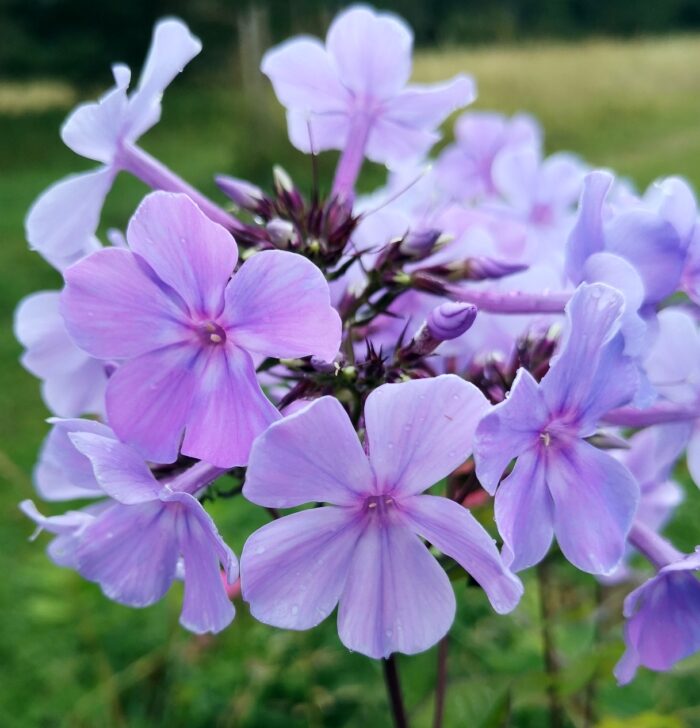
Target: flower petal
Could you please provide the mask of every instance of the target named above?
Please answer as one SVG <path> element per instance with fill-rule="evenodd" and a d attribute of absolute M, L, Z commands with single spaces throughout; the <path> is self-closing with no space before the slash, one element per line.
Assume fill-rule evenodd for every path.
<path fill-rule="evenodd" d="M 559 545 L 566 558 L 578 568 L 589 573 L 609 574 L 619 563 L 624 554 L 626 538 L 633 521 L 639 500 L 639 486 L 627 469 L 611 456 L 584 441 L 576 440 L 569 443 L 564 451 L 548 453 L 546 480 L 554 502 L 554 528 Z"/>
<path fill-rule="evenodd" d="M 582 432 L 589 434 L 600 417 L 609 410 L 630 402 L 636 393 L 639 380 L 636 366 L 630 358 L 623 355 L 624 341 L 619 334 L 625 299 L 620 292 L 602 283 L 581 284 L 566 307 L 568 325 L 566 333 L 559 345 L 559 351 L 540 385 L 550 411 L 557 416 L 579 426 Z"/>
<path fill-rule="evenodd" d="M 68 262 L 73 262 L 93 248 L 93 240 L 98 226 L 103 204 L 116 175 L 116 170 L 110 167 L 100 167 L 94 170 L 69 176 L 55 183 L 43 192 L 32 205 L 25 220 L 25 234 L 31 248 L 38 252 L 50 263 L 61 270 Z"/>
<path fill-rule="evenodd" d="M 487 400 L 474 386 L 454 375 L 442 375 L 435 378 L 415 380 L 398 384 L 386 384 L 373 391 L 367 399 L 364 410 L 369 450 L 369 457 L 376 476 L 378 492 L 411 495 L 421 492 L 445 477 L 466 460 L 471 453 L 474 432 L 479 421 L 489 407 Z"/>
<path fill-rule="evenodd" d="M 238 255 L 236 243 L 228 231 L 208 218 L 186 194 L 157 191 L 149 194 L 138 207 L 128 226 L 127 237 L 130 248 L 147 262 L 161 280 L 174 289 L 188 305 L 190 316 L 213 320 L 222 312 L 224 301 L 224 290 L 235 267 Z"/>
<path fill-rule="evenodd" d="M 603 204 L 613 182 L 613 176 L 608 172 L 600 170 L 595 170 L 584 177 L 577 219 L 567 241 L 566 262 L 566 273 L 575 285 L 584 280 L 584 267 L 588 258 L 595 253 L 603 252 L 605 245 L 605 240 L 603 226 Z"/>
<path fill-rule="evenodd" d="M 439 126 L 453 112 L 473 102 L 476 97 L 476 88 L 473 78 L 459 74 L 450 80 L 439 84 L 421 85 L 411 85 L 384 105 L 384 115 L 394 123 L 420 129 L 432 130 Z"/>
<path fill-rule="evenodd" d="M 79 347 L 96 358 L 104 359 L 133 357 L 182 340 L 190 336 L 183 311 L 158 281 L 141 258 L 126 250 L 110 248 L 98 251 L 71 267 L 65 272 L 66 286 L 61 295 L 61 310 L 69 335 Z"/>
<path fill-rule="evenodd" d="M 122 66 L 126 73 L 115 73 L 115 86 L 96 102 L 83 103 L 73 111 L 61 127 L 61 138 L 68 147 L 81 156 L 109 165 L 114 161 L 125 123 L 128 100 L 127 91 L 130 79 L 130 71 Z"/>
<path fill-rule="evenodd" d="M 330 305 L 330 292 L 324 276 L 314 264 L 297 254 L 281 251 L 262 251 L 247 260 L 226 289 L 226 312 L 222 324 L 230 329 L 230 334 L 236 344 L 251 352 L 273 357 L 295 357 L 313 354 L 330 362 L 337 353 L 340 344 L 341 324 L 338 314 Z"/>
<path fill-rule="evenodd" d="M 243 597 L 250 605 L 252 615 L 261 622 L 283 628 L 301 630 L 311 628 L 325 619 L 335 607 L 345 584 L 350 562 L 355 545 L 362 531 L 362 524 L 356 520 L 355 511 L 331 506 L 302 511 L 272 522 L 253 533 L 246 542 L 241 557 L 241 580 Z"/>
<path fill-rule="evenodd" d="M 254 365 L 249 353 L 231 344 L 224 346 L 211 346 L 201 352 L 192 376 L 194 383 L 194 391 L 190 410 L 187 416 L 185 436 L 182 445 L 182 452 L 221 467 L 247 464 L 252 441 L 279 417 L 279 413 L 262 391 L 256 377 Z"/>
<path fill-rule="evenodd" d="M 164 502 L 179 502 L 186 509 L 179 523 L 179 544 L 184 562 L 184 597 L 180 623 L 187 629 L 198 634 L 219 632 L 229 625 L 235 614 L 235 609 L 228 596 L 222 579 L 219 563 L 224 566 L 227 582 L 232 585 L 238 576 L 238 566 L 234 554 L 221 538 L 213 521 L 197 500 L 188 493 L 178 492 L 164 496 Z"/>
<path fill-rule="evenodd" d="M 420 495 L 401 501 L 401 509 L 417 533 L 446 555 L 455 559 L 482 587 L 495 610 L 501 614 L 513 611 L 523 593 L 523 587 L 519 579 L 506 568 L 492 538 L 467 509 L 452 500 L 438 496 Z"/>
<path fill-rule="evenodd" d="M 363 493 L 372 493 L 374 477 L 367 458 L 347 414 L 337 399 L 327 396 L 314 401 L 309 405 L 270 426 L 255 442 L 251 451 L 243 492 L 247 499 L 260 505 L 278 508 L 288 508 L 315 501 L 343 505 L 355 504 Z"/>
<path fill-rule="evenodd" d="M 673 225 L 656 214 L 642 209 L 634 209 L 620 214 L 612 220 L 606 231 L 607 246 L 611 251 L 628 259 L 635 267 L 643 280 L 647 303 L 656 303 L 675 292 L 678 288 L 685 258 L 685 248 Z"/>
<path fill-rule="evenodd" d="M 504 471 L 512 459 L 518 456 L 537 442 L 541 432 L 548 422 L 549 414 L 537 383 L 529 372 L 521 368 L 517 374 L 508 397 L 484 416 L 477 427 L 474 439 L 474 454 L 477 475 L 483 487 L 493 495 Z"/>
<path fill-rule="evenodd" d="M 319 152 L 334 149 L 343 149 L 349 134 L 349 125 L 348 118 L 344 113 L 333 112 L 310 115 L 292 110 L 287 112 L 288 135 L 291 142 L 296 148 L 305 153 Z"/>
<path fill-rule="evenodd" d="M 162 95 L 164 90 L 183 69 L 186 64 L 200 52 L 202 45 L 198 38 L 192 35 L 186 25 L 178 19 L 171 18 L 159 21 L 155 26 L 151 44 L 136 91 L 131 95 L 129 105 L 129 140 L 134 141 L 158 121 L 160 116 Z"/>
<path fill-rule="evenodd" d="M 90 461 L 98 484 L 105 493 L 115 500 L 126 505 L 146 502 L 156 500 L 161 487 L 157 482 L 141 456 L 133 449 L 112 437 L 107 437 L 97 434 L 82 432 L 69 433 L 69 437 L 76 449 Z"/>
<path fill-rule="evenodd" d="M 554 531 L 554 503 L 545 482 L 545 465 L 536 447 L 520 455 L 511 474 L 500 484 L 495 497 L 495 517 L 498 530 L 504 540 L 503 555 L 505 563 L 512 569 L 517 572 L 539 563 L 546 555 L 551 545 Z"/>
<path fill-rule="evenodd" d="M 346 113 L 351 101 L 351 96 L 346 88 L 338 81 L 337 73 L 323 45 L 316 39 L 302 37 L 289 40 L 266 52 L 262 59 L 261 70 L 270 80 L 278 99 L 287 109 L 307 114 L 312 111 L 316 114 L 332 111 Z"/>
<path fill-rule="evenodd" d="M 178 554 L 177 530 L 176 525 L 177 513 L 159 501 L 132 505 L 116 503 L 106 510 L 88 525 L 83 532 L 76 553 L 77 569 L 84 578 L 99 583 L 106 596 L 120 603 L 135 607 L 145 607 L 161 599 L 170 587 L 175 577 Z"/>
<path fill-rule="evenodd" d="M 104 493 L 96 480 L 90 461 L 76 449 L 70 438 L 71 433 L 91 433 L 105 437 L 115 437 L 109 427 L 93 420 L 73 419 L 51 419 L 53 426 L 42 445 L 34 472 L 34 482 L 38 492 L 44 500 L 53 501 L 100 497 Z"/>
<path fill-rule="evenodd" d="M 107 410 L 110 424 L 120 439 L 136 448 L 145 459 L 160 463 L 170 463 L 176 460 L 183 431 L 192 403 L 195 386 L 195 365 L 200 350 L 188 345 L 176 345 L 145 354 L 122 364 L 111 377 L 107 389 Z"/>
<path fill-rule="evenodd" d="M 426 650 L 437 642 L 447 633 L 454 619 L 456 604 L 453 590 L 448 577 L 420 539 L 405 526 L 397 523 L 383 524 L 380 519 L 370 517 L 363 533 L 356 546 L 343 592 L 341 596 L 338 617 L 339 636 L 345 647 L 373 658 L 385 658 L 395 652 L 414 654 Z"/>
<path fill-rule="evenodd" d="M 337 15 L 329 28 L 326 38 L 326 47 L 338 72 L 342 84 L 356 95 L 378 99 L 389 98 L 397 94 L 407 82 L 411 73 L 411 58 L 413 35 L 407 24 L 397 16 L 389 13 L 377 13 L 365 6 L 353 6 Z"/>

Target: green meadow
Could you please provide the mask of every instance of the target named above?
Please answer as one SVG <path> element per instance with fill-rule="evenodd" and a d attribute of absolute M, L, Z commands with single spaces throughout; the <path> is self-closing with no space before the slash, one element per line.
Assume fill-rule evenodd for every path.
<path fill-rule="evenodd" d="M 46 534 L 30 544 L 32 526 L 18 511 L 17 502 L 33 496 L 31 472 L 38 447 L 48 428 L 37 382 L 18 365 L 19 347 L 11 333 L 15 302 L 34 290 L 59 287 L 59 277 L 25 246 L 22 221 L 29 204 L 52 180 L 90 166 L 61 145 L 57 130 L 70 107 L 83 96 L 68 86 L 48 82 L 23 86 L 0 82 L 0 500 L 0 726 L 183 727 L 237 726 L 252 728 L 390 725 L 380 665 L 347 650 L 338 642 L 333 619 L 306 634 L 276 631 L 253 621 L 241 603 L 234 623 L 222 636 L 198 638 L 179 629 L 180 586 L 176 585 L 164 602 L 145 610 L 130 610 L 105 600 L 96 586 L 52 565 L 45 556 Z M 700 36 L 668 39 L 445 49 L 418 54 L 415 80 L 433 82 L 464 70 L 476 76 L 480 96 L 474 108 L 531 112 L 543 122 L 547 151 L 567 149 L 579 153 L 593 165 L 611 167 L 643 187 L 655 177 L 680 173 L 700 188 Z M 548 600 L 560 665 L 557 684 L 570 726 L 598 725 L 607 728 L 674 728 L 700 726 L 700 656 L 687 660 L 666 676 L 642 671 L 631 686 L 616 688 L 611 669 L 622 652 L 620 618 L 625 589 L 605 588 L 567 565 L 555 551 L 548 560 L 551 584 Z M 143 146 L 207 193 L 217 196 L 212 174 L 223 171 L 268 186 L 272 164 L 279 162 L 307 189 L 311 178 L 311 162 L 287 145 L 283 114 L 264 83 L 242 90 L 232 76 L 195 84 L 184 76 L 167 91 L 161 123 L 143 139 Z M 527 573 L 524 601 L 512 616 L 496 617 L 481 592 L 456 581 L 459 609 L 451 637 L 446 726 L 538 728 L 547 724 L 547 691 L 552 678 L 545 673 L 542 655 L 541 607 L 536 573 Z M 398 662 L 413 726 L 431 726 L 436 649 Z M 206 504 L 228 542 L 239 552 L 247 534 L 267 520 L 264 512 L 238 497 Z M 123 175 L 109 196 L 102 228 L 123 228 L 146 188 Z M 700 490 L 687 483 L 687 498 L 668 531 L 680 548 L 691 549 L 699 539 Z M 326 154 L 319 162 L 323 180 L 329 181 L 335 157 Z M 381 182 L 380 170 L 369 168 L 363 181 L 368 187 Z"/>

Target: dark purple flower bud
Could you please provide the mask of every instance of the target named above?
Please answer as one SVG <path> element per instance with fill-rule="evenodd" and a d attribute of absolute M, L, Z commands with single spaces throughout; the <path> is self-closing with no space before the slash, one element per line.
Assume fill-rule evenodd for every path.
<path fill-rule="evenodd" d="M 474 323 L 477 313 L 477 308 L 473 304 L 454 302 L 446 302 L 433 309 L 428 316 L 426 324 L 430 335 L 437 340 L 444 341 L 457 338 L 467 331 Z"/>
<path fill-rule="evenodd" d="M 292 215 L 300 214 L 304 208 L 304 201 L 301 194 L 294 184 L 288 173 L 281 167 L 276 165 L 273 169 L 273 178 L 275 190 L 280 202 L 281 200 Z"/>
<path fill-rule="evenodd" d="M 420 231 L 409 231 L 400 243 L 400 250 L 404 255 L 417 258 L 421 258 L 426 257 L 432 253 L 437 244 L 447 242 L 450 237 L 435 229 L 428 229 Z"/>
<path fill-rule="evenodd" d="M 279 218 L 275 218 L 266 224 L 266 229 L 271 242 L 277 247 L 283 249 L 293 246 L 293 244 L 297 239 L 297 235 L 295 227 L 292 222 Z"/>
<path fill-rule="evenodd" d="M 253 211 L 257 211 L 260 204 L 265 201 L 266 197 L 262 190 L 255 185 L 246 181 L 225 175 L 217 175 L 215 179 L 217 185 L 235 204 L 244 209 Z"/>

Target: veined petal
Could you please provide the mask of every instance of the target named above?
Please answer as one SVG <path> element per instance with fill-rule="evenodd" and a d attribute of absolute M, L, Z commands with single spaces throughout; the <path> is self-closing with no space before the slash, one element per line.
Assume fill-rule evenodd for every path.
<path fill-rule="evenodd" d="M 109 422 L 121 440 L 135 447 L 145 459 L 160 463 L 168 463 L 176 461 L 183 432 L 192 404 L 196 384 L 194 371 L 200 350 L 188 344 L 181 344 L 153 351 L 126 362 L 119 367 L 110 379 L 107 390 L 107 409 Z"/>
<path fill-rule="evenodd" d="M 369 517 L 364 531 L 355 548 L 346 582 L 341 596 L 338 617 L 339 636 L 345 647 L 373 658 L 385 658 L 395 652 L 414 654 L 426 650 L 437 642 L 447 633 L 454 619 L 456 604 L 453 590 L 447 575 L 417 536 L 401 523 L 383 523 L 380 518 Z"/>
<path fill-rule="evenodd" d="M 377 13 L 365 6 L 353 6 L 337 15 L 329 28 L 326 38 L 326 47 L 343 85 L 357 95 L 379 99 L 390 98 L 400 92 L 410 77 L 413 34 L 407 24 L 397 16 L 389 13 Z"/>
<path fill-rule="evenodd" d="M 192 59 L 200 52 L 202 45 L 198 38 L 192 35 L 186 25 L 178 19 L 170 18 L 159 21 L 155 26 L 150 49 L 143 68 L 137 89 L 130 97 L 128 113 L 129 121 L 129 129 L 128 140 L 134 141 L 158 121 L 160 117 L 162 95 L 164 90 Z"/>
<path fill-rule="evenodd" d="M 60 307 L 69 335 L 79 347 L 96 358 L 104 359 L 133 357 L 187 339 L 190 334 L 185 314 L 156 278 L 142 259 L 125 249 L 108 248 L 94 253 L 65 271 L 66 286 L 61 295 Z"/>
<path fill-rule="evenodd" d="M 161 280 L 174 289 L 187 304 L 191 316 L 206 319 L 214 319 L 221 313 L 224 303 L 224 290 L 235 267 L 238 255 L 236 243 L 228 231 L 208 218 L 186 194 L 157 191 L 149 194 L 140 205 L 130 222 L 127 231 L 127 237 L 130 248 L 147 262 Z"/>
<path fill-rule="evenodd" d="M 351 102 L 351 95 L 338 79 L 336 71 L 323 45 L 317 39 L 302 37 L 289 40 L 266 52 L 262 58 L 261 70 L 270 80 L 279 101 L 288 109 L 306 114 L 311 112 L 315 114 L 333 112 L 346 114 Z"/>
<path fill-rule="evenodd" d="M 384 116 L 379 116 L 372 125 L 365 150 L 365 156 L 373 162 L 386 165 L 391 169 L 396 169 L 420 161 L 441 137 L 436 131 L 409 127 Z"/>
<path fill-rule="evenodd" d="M 297 254 L 283 251 L 263 251 L 248 259 L 234 277 L 226 290 L 226 309 L 222 322 L 237 345 L 249 351 L 267 356 L 282 357 L 306 356 L 312 354 L 329 361 L 337 354 L 340 343 L 341 323 L 337 311 L 331 307 L 328 284 L 320 270 L 308 260 Z"/>
<path fill-rule="evenodd" d="M 602 252 L 605 247 L 605 241 L 603 227 L 603 204 L 613 182 L 613 176 L 606 171 L 598 170 L 590 173 L 584 178 L 579 207 L 577 221 L 569 236 L 567 243 L 566 266 L 567 274 L 574 284 L 580 283 L 584 278 L 584 266 L 588 258 L 595 253 Z"/>
<path fill-rule="evenodd" d="M 61 127 L 61 138 L 68 147 L 81 156 L 110 165 L 114 160 L 124 129 L 128 100 L 126 95 L 131 73 L 124 67 L 127 73 L 115 72 L 115 87 L 106 93 L 99 101 L 82 104 L 73 111 Z"/>
<path fill-rule="evenodd" d="M 355 545 L 362 532 L 362 522 L 357 519 L 356 512 L 350 509 L 331 506 L 302 511 L 272 522 L 253 533 L 246 542 L 241 558 L 241 579 L 243 598 L 249 603 L 253 616 L 263 623 L 289 629 L 308 629 L 322 622 L 334 609 L 343 590 Z"/>
<path fill-rule="evenodd" d="M 474 455 L 477 474 L 482 485 L 489 493 L 494 494 L 499 481 L 510 461 L 535 445 L 549 419 L 549 414 L 538 385 L 530 373 L 523 369 L 519 369 L 507 399 L 497 405 L 483 417 L 476 430 L 474 441 Z"/>
<path fill-rule="evenodd" d="M 647 210 L 635 209 L 620 214 L 612 220 L 606 231 L 607 246 L 611 251 L 628 259 L 636 268 L 644 283 L 647 303 L 656 303 L 678 290 L 685 257 L 685 247 L 673 225 L 656 214 Z"/>
<path fill-rule="evenodd" d="M 473 436 L 479 421 L 489 409 L 487 399 L 471 384 L 454 375 L 442 375 L 435 378 L 415 380 L 398 384 L 386 384 L 373 391 L 367 399 L 364 412 L 369 446 L 369 458 L 375 473 L 378 491 L 405 496 L 420 493 L 446 476 L 466 460 L 471 453 Z"/>
<path fill-rule="evenodd" d="M 364 451 L 345 411 L 337 399 L 327 396 L 314 400 L 311 404 L 273 424 L 256 440 L 251 451 L 243 492 L 247 499 L 260 505 L 278 508 L 288 508 L 315 501 L 343 505 L 354 505 L 363 495 L 373 493 L 374 476 Z"/>
<path fill-rule="evenodd" d="M 402 514 L 408 519 L 417 533 L 445 554 L 455 559 L 482 587 L 495 610 L 502 614 L 513 610 L 522 596 L 523 587 L 519 579 L 506 568 L 492 538 L 466 508 L 451 500 L 440 496 L 419 495 L 401 501 Z"/>
<path fill-rule="evenodd" d="M 76 553 L 76 568 L 84 578 L 98 583 L 107 597 L 120 603 L 135 607 L 145 607 L 161 599 L 170 587 L 175 577 L 178 554 L 177 527 L 177 513 L 159 501 L 131 505 L 114 504 L 92 521 L 83 532 Z"/>
<path fill-rule="evenodd" d="M 613 571 L 623 557 L 627 535 L 632 524 L 639 501 L 639 486 L 629 471 L 610 455 L 581 440 L 571 440 L 564 448 L 547 453 L 546 481 L 554 503 L 554 528 L 559 545 L 566 558 L 580 570 L 596 574 L 606 574 Z"/>
<path fill-rule="evenodd" d="M 99 167 L 92 171 L 71 175 L 53 184 L 42 193 L 31 206 L 25 220 L 25 234 L 31 248 L 37 251 L 50 263 L 61 269 L 65 261 L 74 259 L 92 249 L 95 232 L 98 226 L 104 201 L 118 171 L 111 167 Z"/>
<path fill-rule="evenodd" d="M 517 572 L 539 563 L 546 555 L 551 545 L 554 532 L 554 504 L 545 481 L 545 466 L 544 457 L 540 455 L 538 446 L 520 455 L 511 474 L 500 484 L 495 497 L 495 518 L 498 530 L 504 540 L 503 555 L 505 563 L 512 569 Z"/>
<path fill-rule="evenodd" d="M 251 446 L 255 438 L 280 416 L 277 410 L 262 391 L 256 377 L 254 364 L 249 354 L 236 345 L 209 345 L 201 353 L 192 376 L 194 384 L 190 411 L 187 416 L 185 436 L 182 445 L 182 452 L 221 467 L 247 464 Z"/>
<path fill-rule="evenodd" d="M 602 283 L 581 284 L 566 307 L 568 323 L 567 331 L 559 345 L 559 350 L 540 386 L 550 411 L 588 434 L 598 418 L 607 411 L 631 401 L 637 389 L 638 375 L 634 362 L 623 354 L 624 342 L 619 334 L 625 299 L 620 292 Z"/>
<path fill-rule="evenodd" d="M 43 442 L 33 476 L 36 489 L 44 500 L 53 501 L 100 497 L 104 493 L 96 480 L 90 461 L 77 450 L 70 439 L 72 433 L 90 433 L 106 437 L 115 437 L 109 427 L 93 420 L 81 419 L 55 419 L 50 420 L 53 427 Z"/>
<path fill-rule="evenodd" d="M 105 493 L 115 500 L 127 505 L 157 500 L 160 487 L 143 459 L 136 451 L 113 437 L 106 437 L 99 434 L 83 432 L 69 433 L 69 438 L 77 450 L 90 460 L 98 484 Z"/>
<path fill-rule="evenodd" d="M 312 115 L 290 109 L 287 113 L 288 134 L 291 142 L 296 148 L 305 153 L 318 152 L 333 149 L 342 149 L 346 142 L 350 130 L 348 117 L 345 113 L 333 112 Z"/>
<path fill-rule="evenodd" d="M 219 632 L 229 625 L 235 614 L 235 609 L 228 596 L 221 577 L 220 563 L 224 566 L 227 582 L 233 584 L 238 575 L 238 566 L 234 554 L 221 538 L 212 519 L 192 495 L 182 492 L 165 495 L 162 500 L 170 503 L 179 502 L 185 510 L 179 521 L 179 546 L 184 560 L 184 597 L 180 623 L 187 629 L 198 634 Z"/>
<path fill-rule="evenodd" d="M 476 97 L 476 88 L 473 78 L 460 74 L 450 80 L 439 84 L 421 85 L 412 85 L 387 102 L 383 107 L 383 115 L 396 124 L 421 129 L 432 130 L 439 126 L 451 113 L 473 102 Z"/>

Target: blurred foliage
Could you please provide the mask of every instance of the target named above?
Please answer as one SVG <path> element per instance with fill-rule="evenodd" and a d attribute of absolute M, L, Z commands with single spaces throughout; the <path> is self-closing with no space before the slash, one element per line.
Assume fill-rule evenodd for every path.
<path fill-rule="evenodd" d="M 254 622 L 240 602 L 235 623 L 219 637 L 196 638 L 177 626 L 182 591 L 177 585 L 164 602 L 145 610 L 131 610 L 112 603 L 74 573 L 54 567 L 45 556 L 46 534 L 30 544 L 31 524 L 19 513 L 16 503 L 33 495 L 30 473 L 39 443 L 47 430 L 37 382 L 16 364 L 21 350 L 10 333 L 12 312 L 18 298 L 38 289 L 59 287 L 59 277 L 25 246 L 21 220 L 35 195 L 60 176 L 90 166 L 62 146 L 57 131 L 67 108 L 57 108 L 55 95 L 48 94 L 45 111 L 33 101 L 30 112 L 0 115 L 0 495 L 0 609 L 3 620 L 0 636 L 0 726 L 92 728 L 191 728 L 225 726 L 252 728 L 390 727 L 380 665 L 341 647 L 333 618 L 309 633 L 282 632 Z M 475 74 L 482 92 L 476 107 L 532 111 L 543 121 L 549 149 L 572 148 L 597 165 L 610 165 L 644 185 L 656 176 L 680 173 L 700 184 L 700 38 L 671 38 L 659 41 L 607 42 L 423 53 L 416 60 L 417 79 L 434 80 L 465 70 Z M 601 590 L 592 578 L 573 569 L 555 551 L 551 558 L 555 617 L 553 628 L 561 665 L 558 682 L 569 728 L 596 724 L 604 728 L 692 728 L 700 725 L 700 656 L 685 661 L 670 674 L 659 675 L 642 670 L 634 684 L 618 689 L 610 671 L 622 652 L 620 613 L 626 587 Z M 449 687 L 445 726 L 460 728 L 540 728 L 547 724 L 546 687 L 552 682 L 543 669 L 537 575 L 525 573 L 526 597 L 512 616 L 495 616 L 481 591 L 455 582 L 460 610 L 450 637 Z M 188 72 L 165 95 L 163 120 L 144 140 L 145 147 L 206 192 L 216 196 L 212 174 L 223 171 L 269 185 L 271 164 L 280 161 L 307 189 L 311 178 L 310 160 L 288 147 L 282 113 L 266 86 L 244 92 L 231 81 L 211 88 Z M 431 725 L 436 650 L 398 661 L 413 727 Z M 247 535 L 266 520 L 266 513 L 239 497 L 206 504 L 226 539 L 238 552 Z M 102 226 L 123 228 L 146 188 L 123 174 L 108 200 Z M 698 540 L 700 492 L 682 473 L 688 497 L 668 531 L 678 546 L 688 551 Z M 334 154 L 320 159 L 321 179 L 330 180 Z M 368 187 L 383 179 L 374 167 L 362 180 Z M 477 514 L 487 524 L 492 522 L 488 508 Z M 111 40 L 121 59 L 121 40 Z M 5 91 L 22 95 L 21 85 Z"/>
<path fill-rule="evenodd" d="M 204 41 L 208 54 L 198 64 L 199 72 L 249 74 L 248 59 L 251 49 L 257 57 L 264 46 L 300 32 L 322 34 L 336 11 L 350 3 L 339 0 L 131 0 L 96 2 L 92 0 L 0 0 L 0 77 L 57 77 L 81 83 L 104 79 L 110 63 L 117 60 L 139 68 L 155 20 L 166 15 L 180 15 Z M 604 35 L 627 36 L 697 30 L 700 26 L 700 0 L 487 0 L 385 0 L 376 6 L 402 14 L 413 27 L 419 45 L 507 42 L 544 37 L 569 39 Z"/>

